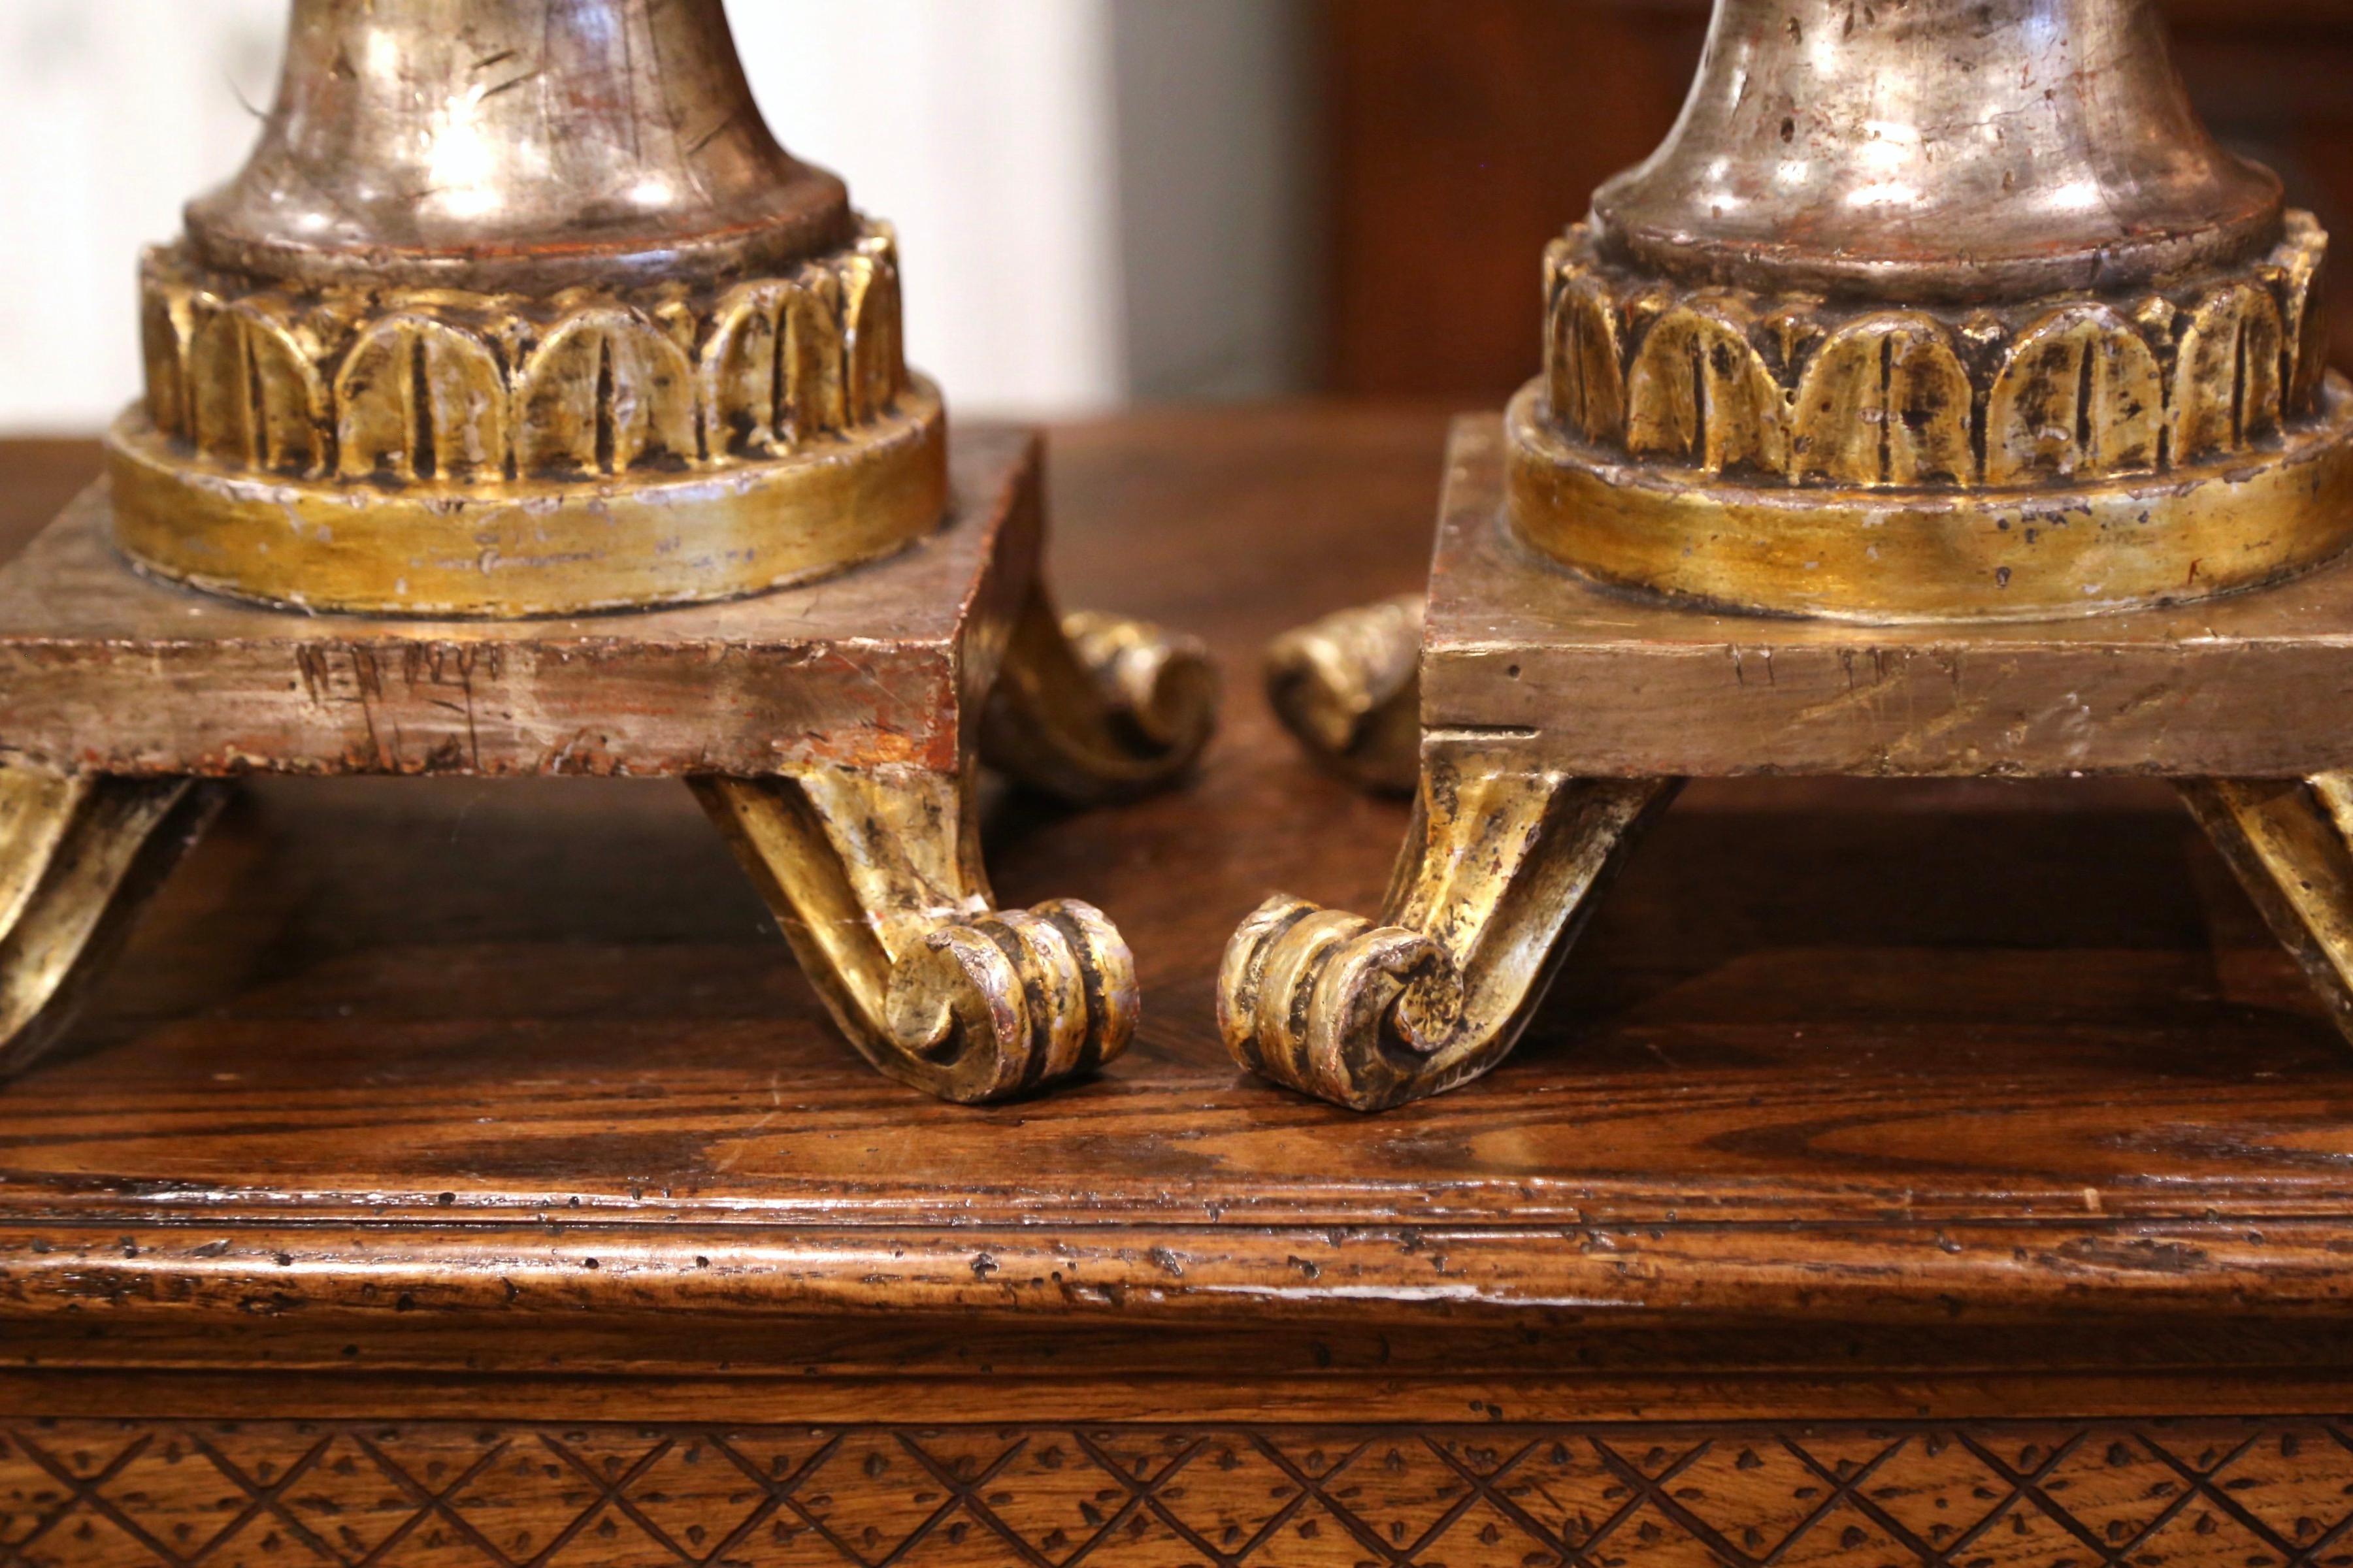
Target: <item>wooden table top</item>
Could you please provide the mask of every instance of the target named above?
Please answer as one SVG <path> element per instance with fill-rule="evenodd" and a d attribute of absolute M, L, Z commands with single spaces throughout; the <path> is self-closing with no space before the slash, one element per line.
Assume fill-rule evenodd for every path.
<path fill-rule="evenodd" d="M 1515 1414 L 1639 1411 L 1661 1367 L 1805 1379 L 1882 1368 L 1882 1394 L 1925 1365 L 1966 1379 L 1989 1414 L 2068 1404 L 2061 1379 L 2190 1364 L 2343 1397 L 2315 1367 L 2353 1365 L 2353 1063 L 2169 794 L 2139 784 L 1736 783 L 1694 787 L 1631 864 L 1518 1056 L 1470 1089 L 1368 1120 L 1302 1100 L 1239 1074 L 1214 1037 L 1211 978 L 1227 933 L 1272 889 L 1363 910 L 1375 905 L 1407 813 L 1320 773 L 1290 748 L 1257 694 L 1256 647 L 1288 623 L 1418 583 L 1428 559 L 1445 424 L 1439 411 L 1307 408 L 1145 415 L 1054 432 L 1052 560 L 1065 602 L 1149 616 L 1208 636 L 1229 675 L 1227 727 L 1193 788 L 1130 808 L 1077 814 L 1008 796 L 990 815 L 987 851 L 1005 902 L 1077 895 L 1111 912 L 1139 955 L 1146 1018 L 1134 1051 L 1093 1082 L 984 1111 L 934 1104 L 876 1077 L 839 1040 L 722 844 L 675 783 L 285 780 L 253 783 L 160 900 L 79 1038 L 0 1101 L 0 1328 L 13 1362 L 0 1401 L 36 1409 L 50 1368 L 166 1373 L 208 1410 L 232 1372 L 312 1370 L 451 1388 L 449 1409 L 480 1412 L 481 1378 L 661 1375 L 670 1408 L 723 1410 L 746 1377 L 824 1377 L 823 1409 L 872 1410 L 882 1381 L 925 1370 L 1100 1376 L 1125 1392 L 1181 1373 L 1252 1409 L 1327 1410 L 1344 1373 L 1398 1390 L 1443 1373 L 1445 1418 L 1479 1415 L 1478 1377 L 1512 1374 Z M 87 444 L 0 445 L 0 535 L 13 550 L 95 469 Z"/>

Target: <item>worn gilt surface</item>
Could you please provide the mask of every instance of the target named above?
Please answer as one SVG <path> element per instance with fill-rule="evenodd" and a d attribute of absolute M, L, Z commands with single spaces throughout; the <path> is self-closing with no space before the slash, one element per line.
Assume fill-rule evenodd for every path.
<path fill-rule="evenodd" d="M 1440 501 L 1421 689 L 1431 723 L 1441 728 L 1534 731 L 1525 744 L 1549 765 L 1599 776 L 1820 774 L 1922 777 L 2232 776 L 2292 778 L 2353 768 L 2353 731 L 2325 721 L 2327 705 L 2315 699 L 2348 679 L 2346 626 L 2353 626 L 2353 563 L 2338 563 L 2261 592 L 2110 615 L 1970 625 L 1862 626 L 1830 619 L 1708 614 L 1548 571 L 1532 579 L 1527 553 L 1494 524 L 1505 488 L 1510 437 L 1506 422 L 1490 415 L 1456 422 Z"/>
<path fill-rule="evenodd" d="M 900 548 L 938 526 L 946 505 L 943 414 L 937 392 L 905 371 L 897 260 L 889 230 L 856 215 L 843 183 L 778 146 L 751 97 L 722 8 L 709 0 L 477 6 L 456 0 L 294 0 L 278 93 L 243 169 L 186 206 L 182 238 L 148 255 L 140 279 L 147 387 L 110 439 L 119 545 L 151 571 L 211 590 L 306 609 L 425 616 L 553 615 L 728 598 L 840 568 Z"/>
<path fill-rule="evenodd" d="M 2274 582 L 2327 561 L 2353 543 L 2353 398 L 2328 376 L 2321 276 L 2328 239 L 2311 214 L 2285 208 L 2277 177 L 2218 148 L 2185 97 L 2155 4 L 2053 0 L 1858 10 L 1824 0 L 1720 0 L 1686 114 L 1652 158 L 1597 191 L 1592 213 L 1546 254 L 1544 373 L 1514 406 L 1514 524 L 1550 557 L 1609 583 L 1724 607 L 1882 622 L 2031 618 L 2200 599 Z"/>
<path fill-rule="evenodd" d="M 1534 1568 L 1804 1563 L 1839 1568 L 2274 1568 L 2339 1563 L 2353 1552 L 2353 1439 L 2337 1420 L 1722 1426 L 792 1427 L 142 1422 L 16 1423 L 0 1429 L 0 1554 L 26 1568 L 90 1563 L 533 1564 L 1078 1565 Z"/>
<path fill-rule="evenodd" d="M 1387 605 L 1343 613 L 1277 641 L 1270 685 L 1287 723 L 1314 752 L 1378 784 L 1409 771 L 1397 707 L 1408 670 L 1420 708 L 1418 811 L 1384 910 L 1372 921 L 1278 896 L 1237 931 L 1221 978 L 1220 1021 L 1240 1062 L 1335 1102 L 1375 1110 L 1474 1078 L 1507 1052 L 1625 838 L 1683 776 L 1827 773 L 1978 776 L 2137 773 L 2173 777 L 2343 1025 L 2353 1033 L 2353 889 L 2341 726 L 2281 693 L 2334 689 L 2353 606 L 2353 389 L 2327 370 L 2326 233 L 2270 173 L 2218 146 L 2186 96 L 2155 0 L 2014 0 L 1859 7 L 1834 0 L 1718 0 L 1684 114 L 1651 158 L 1609 181 L 1545 258 L 1543 370 L 1493 426 L 1465 424 L 1453 443 L 1425 635 L 1410 639 Z"/>
<path fill-rule="evenodd" d="M 1419 679 L 1425 599 L 1418 593 L 1337 612 L 1281 636 L 1269 645 L 1263 660 L 1267 698 L 1284 724 L 1314 754 L 1372 788 L 1405 794 L 1414 789 L 1419 769 Z"/>
<path fill-rule="evenodd" d="M 1672 797 L 1672 785 L 1652 781 L 1586 781 L 1535 766 L 1507 747 L 1438 741 L 1426 744 L 1418 806 L 1379 920 L 1370 921 L 1278 894 L 1253 914 L 1229 942 L 1219 978 L 1219 1022 L 1227 1045 L 1243 1065 L 1271 1079 L 1356 1110 L 1377 1110 L 1451 1088 L 1488 1071 L 1515 1044 L 1559 957 L 1640 832 Z"/>
<path fill-rule="evenodd" d="M 1584 444 L 1709 475 L 1734 473 L 1799 486 L 1968 489 L 2068 484 L 2187 469 L 2248 452 L 2319 411 L 2328 340 L 2316 297 L 2328 239 L 2310 213 L 2292 212 L 2274 248 L 2254 264 L 2108 298 L 2090 293 L 1978 306 L 1910 306 L 1683 285 L 1610 261 L 1584 224 L 1553 244 L 1546 258 L 1545 405 L 1554 425 Z"/>
<path fill-rule="evenodd" d="M 132 780 L 60 772 L 21 760 L 0 761 L 0 1077 L 14 1071 L 58 1039 L 72 1020 L 83 989 L 117 951 L 140 904 L 199 836 L 223 802 L 219 785 L 191 779 Z"/>
<path fill-rule="evenodd" d="M 2353 1244 L 2341 1162 L 2353 1084 L 2297 982 L 2158 791 L 1782 784 L 1699 791 L 1657 825 L 1521 1058 L 1478 1089 L 1373 1120 L 1331 1113 L 1237 1072 L 1207 1032 L 1210 945 L 1271 879 L 1377 907 L 1382 854 L 1404 816 L 1300 765 L 1261 717 L 1198 789 L 1121 814 L 1006 813 L 997 885 L 1101 900 L 1137 948 L 1147 1022 L 1123 1058 L 1075 1090 L 977 1111 L 913 1098 L 875 1078 L 757 931 L 758 906 L 679 790 L 262 780 L 169 891 L 76 1052 L 12 1085 L 0 1224 L 4 1339 L 0 1560 L 480 1562 L 1149 1563 L 1832 1563 L 2282 1564 L 2341 1557 Z M 1063 456 L 1069 553 L 1096 593 L 1164 542 L 1187 540 L 1128 601 L 1148 614 L 1197 610 L 1236 668 L 1306 581 L 1329 603 L 1388 590 L 1427 555 L 1409 499 L 1437 428 L 1388 412 L 1320 408 L 1161 416 L 1078 433 Z M 1292 552 L 1222 592 L 1223 561 L 1246 544 Z M 0 530 L 25 519 L 38 473 L 0 487 Z"/>
<path fill-rule="evenodd" d="M 1066 801 L 1100 805 L 1129 800 L 1164 786 L 1188 769 L 1208 742 L 1217 721 L 1222 681 L 1199 639 L 1131 617 L 1082 610 L 1059 617 L 1042 595 L 1034 595 L 1012 623 L 1004 666 L 983 714 L 981 755 L 1005 773 Z"/>
<path fill-rule="evenodd" d="M 1102 914 L 1077 901 L 998 914 L 980 859 L 974 813 L 982 757 L 1065 800 L 1103 802 L 1164 786 L 1189 770 L 1214 728 L 1219 683 L 1199 642 L 1132 619 L 1090 613 L 1058 617 L 1037 576 L 1044 510 L 1034 437 L 976 428 L 961 436 L 955 471 L 965 503 L 946 538 L 828 585 L 616 620 L 444 624 L 318 617 L 205 600 L 129 575 L 98 549 L 90 496 L 0 577 L 0 746 L 16 759 L 0 773 L 0 1072 L 28 1066 L 69 1014 L 56 1004 L 106 956 L 105 934 L 135 910 L 175 850 L 203 825 L 185 812 L 219 795 L 195 776 L 252 773 L 684 777 L 691 781 L 773 905 L 801 961 L 853 1043 L 891 1075 L 955 1100 L 991 1100 L 1086 1072 L 1120 1053 L 1136 1026 L 1133 957 Z M 205 700 L 147 701 L 159 673 Z"/>
<path fill-rule="evenodd" d="M 981 861 L 967 779 L 887 768 L 814 770 L 774 781 L 697 780 L 695 791 L 775 911 L 798 958 L 849 1039 L 884 1073 L 947 1100 L 982 1104 L 1092 1071 L 1122 1054 L 1133 1037 L 1139 1009 L 1133 954 L 1100 910 L 1079 900 L 1056 900 L 1031 910 L 996 911 Z"/>
<path fill-rule="evenodd" d="M 1280 896 L 1243 924 L 1228 951 L 1221 1016 L 1229 1046 L 1247 1066 L 1325 1098 L 1367 1107 L 1464 1080 L 1501 1059 L 1539 994 L 1545 955 L 1573 938 L 1581 908 L 1507 924 L 1516 989 L 1503 1006 L 1451 1012 L 1458 935 L 1509 909 L 1516 879 L 1545 876 L 1549 858 L 1620 854 L 1616 839 L 1501 847 L 1492 834 L 1570 798 L 1645 800 L 1679 777 L 1824 773 L 1894 778 L 2144 774 L 2171 778 L 2347 1032 L 2353 1027 L 2353 826 L 2344 778 L 2353 752 L 2339 728 L 2316 721 L 2310 695 L 2348 679 L 2342 627 L 2353 617 L 2353 572 L 2336 566 L 2272 590 L 2205 605 L 2001 626 L 1862 628 L 1841 623 L 1703 615 L 1574 582 L 1530 595 L 1526 557 L 1497 531 L 1509 436 L 1502 421 L 1471 418 L 1457 424 L 1441 518 L 1428 641 L 1386 605 L 1341 614 L 1290 635 L 1276 648 L 1288 680 L 1330 714 L 1344 715 L 1366 670 L 1413 668 L 1427 725 L 1391 762 L 1423 801 L 1383 914 L 1371 921 Z M 1363 761 L 1326 750 L 1345 724 L 1316 724 L 1296 694 L 1285 713 L 1301 742 L 1360 772 Z M 1475 812 L 1431 810 L 1461 797 L 1463 759 L 1485 755 Z"/>
<path fill-rule="evenodd" d="M 182 244 L 150 251 L 142 271 L 147 409 L 157 435 L 190 445 L 218 468 L 298 479 L 421 483 L 461 494 L 480 481 L 572 479 L 691 466 L 720 467 L 784 455 L 877 421 L 905 388 L 895 242 L 887 229 L 871 225 L 856 244 L 777 278 L 702 282 L 657 279 L 628 289 L 572 288 L 546 297 L 348 282 L 301 288 L 206 269 Z"/>
<path fill-rule="evenodd" d="M 887 229 L 870 226 L 855 244 L 777 277 L 570 287 L 545 296 L 346 281 L 293 284 L 208 270 L 182 245 L 150 252 L 142 274 L 147 400 L 114 437 L 118 541 L 149 566 L 201 584 L 278 603 L 399 613 L 553 613 L 649 602 L 723 598 L 827 571 L 899 547 L 936 527 L 945 500 L 938 395 L 905 371 L 895 245 Z"/>
<path fill-rule="evenodd" d="M 996 910 L 980 850 L 976 773 L 981 758 L 1070 803 L 1106 803 L 1166 785 L 1192 766 L 1215 725 L 1219 682 L 1202 644 L 1140 621 L 1084 611 L 1061 619 L 1036 592 L 1011 622 L 981 721 L 979 752 L 955 772 L 884 765 L 804 767 L 763 779 L 694 778 L 694 791 L 766 900 L 838 1025 L 881 1071 L 947 1100 L 985 1104 L 1092 1072 L 1125 1051 L 1138 1022 L 1134 956 L 1101 910 L 1078 900 L 1055 900 L 1029 910 Z"/>
<path fill-rule="evenodd" d="M 2183 784 L 2185 801 L 2284 945 L 2296 958 L 2343 1034 L 2353 1040 L 2353 773 L 2333 772 L 2302 779 L 2200 779 Z"/>
<path fill-rule="evenodd" d="M 1087 1071 L 1119 1053 L 1135 1028 L 1134 961 L 1101 913 L 1076 900 L 996 911 L 973 821 L 983 756 L 1071 801 L 1100 801 L 1157 787 L 1186 771 L 1209 736 L 1217 681 L 1198 644 L 1118 616 L 1059 616 L 1040 579 L 1044 515 L 1035 437 L 985 434 L 950 457 L 942 396 L 906 368 L 895 239 L 850 206 L 847 186 L 778 146 L 753 100 L 720 0 L 293 0 L 278 96 L 239 174 L 185 206 L 183 237 L 148 253 L 140 276 L 146 391 L 107 437 L 108 473 L 0 577 L 0 1073 L 23 1068 L 53 1037 L 76 978 L 92 971 L 216 788 L 195 778 L 251 773 L 660 775 L 689 779 L 741 855 L 846 1033 L 885 1072 L 955 1100 L 988 1101 Z"/>
<path fill-rule="evenodd" d="M 1606 582 L 1724 606 L 1869 621 L 2023 619 L 2197 599 L 2275 581 L 2335 557 L 2353 540 L 2353 405 L 2329 380 L 2319 283 L 2327 237 L 2308 213 L 2286 213 L 2279 242 L 2261 258 L 2125 289 L 1958 304 L 1834 298 L 1677 280 L 1618 260 L 1588 225 L 1555 242 L 1546 257 L 1546 373 L 1514 405 L 1512 517 L 1521 536 L 1548 555 Z"/>

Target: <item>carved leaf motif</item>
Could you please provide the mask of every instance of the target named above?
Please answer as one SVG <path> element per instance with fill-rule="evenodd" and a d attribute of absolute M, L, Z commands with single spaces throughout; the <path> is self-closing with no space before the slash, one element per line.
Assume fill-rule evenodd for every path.
<path fill-rule="evenodd" d="M 243 328 L 227 302 L 209 292 L 200 290 L 192 295 L 190 344 L 188 355 L 189 399 L 187 408 L 190 438 L 199 450 L 216 461 L 240 465 L 251 463 L 254 446 Z"/>
<path fill-rule="evenodd" d="M 2314 412 L 2327 369 L 2328 340 L 2324 281 L 2327 251 L 2327 235 L 2310 213 L 2296 209 L 2286 216 L 2286 237 L 2275 255 L 2284 305 L 2283 324 L 2287 337 L 2289 371 L 2285 406 L 2288 417 L 2300 417 Z"/>
<path fill-rule="evenodd" d="M 1621 334 L 1615 305 L 1605 281 L 1581 272 L 1573 272 L 1560 278 L 1548 303 L 1548 389 L 1554 418 L 1595 443 L 1622 440 L 1626 425 L 1626 386 L 1622 364 Z"/>
<path fill-rule="evenodd" d="M 861 243 L 842 268 L 842 318 L 845 327 L 846 404 L 850 423 L 869 423 L 889 410 L 898 399 L 903 371 L 901 289 L 894 246 L 887 236 L 875 236 Z"/>
<path fill-rule="evenodd" d="M 1635 455 L 1658 454 L 1680 458 L 1713 474 L 1746 463 L 1776 474 L 1788 471 L 1787 404 L 1782 392 L 1746 335 L 1746 324 L 1734 300 L 1702 298 L 1675 307 L 1653 325 L 1637 354 L 1630 384 L 1627 445 Z"/>
<path fill-rule="evenodd" d="M 706 457 L 744 456 L 772 452 L 788 441 L 789 391 L 780 321 L 796 286 L 776 280 L 744 285 L 726 294 L 714 314 L 712 331 L 702 347 L 698 369 Z"/>
<path fill-rule="evenodd" d="M 1613 269 L 1589 227 L 1576 225 L 1546 251 L 1545 416 L 1566 435 L 1711 473 L 1741 467 L 1845 485 L 1952 485 L 2095 481 L 2198 463 L 2254 447 L 2290 424 L 2317 417 L 2328 382 L 2324 271 L 2328 237 L 2309 212 L 2289 211 L 2272 251 L 2223 275 L 2178 280 L 2175 292 L 2101 302 L 2084 295 L 1982 308 L 1957 321 L 1808 295 L 1767 298 Z"/>
<path fill-rule="evenodd" d="M 431 318 L 404 312 L 370 324 L 346 355 L 335 381 L 340 470 L 346 477 L 381 476 L 402 479 L 442 478 L 471 482 L 503 473 L 508 446 L 508 396 L 503 372 L 492 348 L 472 333 Z"/>
<path fill-rule="evenodd" d="M 270 304 L 247 299 L 226 304 L 208 293 L 194 297 L 190 373 L 194 440 L 200 449 L 218 461 L 314 478 L 322 468 L 327 394 L 311 353 Z"/>
<path fill-rule="evenodd" d="M 831 268 L 812 267 L 804 270 L 799 286 L 788 299 L 782 321 L 790 427 L 797 442 L 844 429 L 849 422 L 843 322 L 843 291 L 840 275 Z"/>
<path fill-rule="evenodd" d="M 148 413 L 155 429 L 168 436 L 185 439 L 190 434 L 189 361 L 194 325 L 193 290 L 176 280 L 157 277 L 152 259 L 142 292 L 142 341 Z"/>
<path fill-rule="evenodd" d="M 2043 317 L 2022 332 L 2003 359 L 1989 396 L 1987 425 L 1987 479 L 1995 486 L 2029 484 L 2042 479 L 2087 479 L 2154 470 L 2159 465 L 2163 407 L 2161 374 L 2156 357 L 2134 325 L 2107 306 L 2069 306 Z"/>
<path fill-rule="evenodd" d="M 1973 481 L 1976 465 L 1969 436 L 1974 390 L 1944 328 L 1931 318 L 1913 312 L 1890 312 L 1861 318 L 1837 330 L 1813 357 L 1801 381 L 1797 399 L 1792 455 L 1793 478 L 1820 475 L 1841 483 L 1873 487 L 1915 485 L 1940 479 L 1965 485 Z"/>
<path fill-rule="evenodd" d="M 2171 450 L 2174 463 L 2183 466 L 2212 455 L 2234 452 L 2278 428 L 2281 422 L 2284 331 L 2277 303 L 2266 290 L 2250 282 L 2235 282 L 2210 290 L 2189 308 L 2177 352 L 2171 415 Z"/>
<path fill-rule="evenodd" d="M 524 366 L 518 387 L 521 426 L 516 437 L 518 468 L 525 472 L 619 474 L 645 461 L 668 458 L 690 461 L 697 455 L 693 373 L 685 354 L 670 336 L 635 311 L 619 307 L 596 305 L 564 319 L 533 350 Z"/>
<path fill-rule="evenodd" d="M 619 297 L 581 289 L 550 301 L 556 323 L 543 333 L 524 300 L 441 290 L 331 290 L 316 295 L 215 280 L 179 246 L 149 251 L 142 269 L 142 349 L 149 416 L 163 436 L 188 440 L 218 463 L 296 475 L 473 482 L 508 473 L 615 474 L 641 464 L 768 459 L 807 439 L 887 416 L 906 389 L 900 278 L 893 236 L 872 225 L 849 249 L 807 263 L 794 277 L 750 281 L 712 301 L 681 286 L 657 285 Z"/>

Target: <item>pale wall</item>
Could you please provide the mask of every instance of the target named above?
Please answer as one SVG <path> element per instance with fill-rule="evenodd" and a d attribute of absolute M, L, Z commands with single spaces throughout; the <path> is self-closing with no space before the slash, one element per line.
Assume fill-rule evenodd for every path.
<path fill-rule="evenodd" d="M 912 356 L 967 411 L 1055 413 L 1098 409 L 1138 396 L 1248 395 L 1282 389 L 1298 362 L 1302 254 L 1291 0 L 733 0 L 731 12 L 750 77 L 779 136 L 799 154 L 847 173 L 860 205 L 897 223 L 903 241 Z M 0 0 L 0 87 L 16 145 L 0 164 L 0 430 L 79 430 L 98 426 L 136 388 L 137 364 L 131 278 L 139 244 L 172 233 L 181 200 L 233 172 L 250 142 L 274 79 L 284 0 Z"/>

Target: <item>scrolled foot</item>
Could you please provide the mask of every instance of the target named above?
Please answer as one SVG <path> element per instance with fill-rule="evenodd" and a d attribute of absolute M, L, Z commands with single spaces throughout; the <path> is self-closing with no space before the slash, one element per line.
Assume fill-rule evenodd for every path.
<path fill-rule="evenodd" d="M 882 1073 L 944 1100 L 973 1105 L 1004 1100 L 1089 1072 L 1121 1055 L 1133 1037 L 1140 1007 L 1132 953 L 1102 912 L 1078 900 L 1053 900 L 1029 911 L 995 910 L 970 827 L 968 778 L 903 768 L 812 768 L 774 779 L 697 779 L 695 792 L 765 898 L 801 963 L 849 1041 Z"/>
<path fill-rule="evenodd" d="M 2297 781 L 2207 779 L 2184 782 L 2179 787 L 2186 802 L 2281 942 L 2298 961 L 2341 1033 L 2353 1041 L 2353 774 L 2333 773 Z"/>
<path fill-rule="evenodd" d="M 227 795 L 220 784 L 182 778 L 142 780 L 70 774 L 21 763 L 0 763 L 0 1078 L 21 1071 L 64 1034 L 88 985 L 126 938 L 136 913 L 216 814 Z"/>
<path fill-rule="evenodd" d="M 1388 926 L 1278 894 L 1251 915 L 1229 942 L 1221 966 L 1218 991 L 1220 1030 L 1239 1061 L 1255 1073 L 1303 1092 L 1357 1110 L 1377 1110 L 1451 1087 L 1430 1075 L 1431 1058 L 1461 1030 L 1461 976 L 1445 949 L 1422 932 Z"/>
<path fill-rule="evenodd" d="M 1173 783 L 1191 768 L 1215 729 L 1219 691 L 1217 669 L 1200 641 L 1142 621 L 1087 611 L 1058 617 L 1042 592 L 1033 596 L 1012 627 L 1003 666 L 984 719 L 983 754 L 992 765 L 1077 805 L 1093 805 L 1133 797 Z"/>
<path fill-rule="evenodd" d="M 1265 679 L 1268 699 L 1283 723 L 1312 754 L 1368 787 L 1403 795 L 1415 789 L 1419 760 L 1419 674 L 1426 599 L 1418 593 L 1344 610 L 1278 637 L 1266 648 Z"/>
<path fill-rule="evenodd" d="M 892 1074 L 946 1100 L 983 1104 L 1091 1071 L 1124 1051 L 1136 1027 L 1138 999 L 1132 953 L 1111 923 L 1091 904 L 1065 900 L 937 928 L 892 969 L 884 1008 L 894 1058 L 906 1066 Z"/>
<path fill-rule="evenodd" d="M 1426 763 L 1417 815 L 1380 922 L 1282 897 L 1271 899 L 1240 927 L 1224 954 L 1217 992 L 1220 1033 L 1240 1064 L 1277 1082 L 1353 1110 L 1376 1111 L 1449 1089 L 1491 1070 L 1514 1047 L 1571 940 L 1631 844 L 1676 792 L 1675 781 L 1581 781 L 1523 765 L 1509 752 L 1435 751 Z"/>

